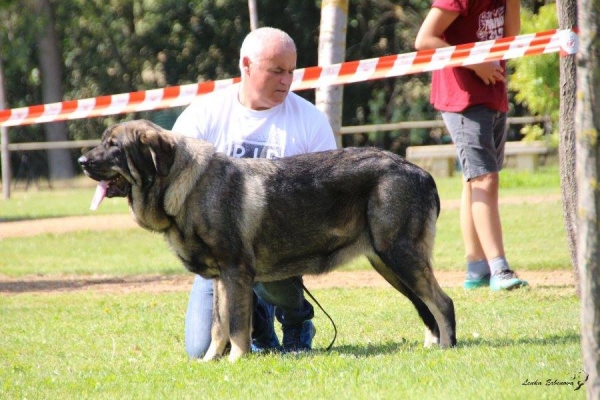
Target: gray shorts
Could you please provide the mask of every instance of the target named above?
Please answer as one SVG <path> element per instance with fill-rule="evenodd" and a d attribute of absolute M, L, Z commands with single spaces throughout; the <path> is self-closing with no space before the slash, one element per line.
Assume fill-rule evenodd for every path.
<path fill-rule="evenodd" d="M 458 159 L 462 168 L 464 178 L 468 181 L 479 176 L 500 171 L 503 167 L 505 143 L 507 138 L 507 116 L 505 112 L 500 112 L 480 105 L 469 108 L 460 113 L 448 112 L 442 112 L 443 119 L 455 145 Z"/>

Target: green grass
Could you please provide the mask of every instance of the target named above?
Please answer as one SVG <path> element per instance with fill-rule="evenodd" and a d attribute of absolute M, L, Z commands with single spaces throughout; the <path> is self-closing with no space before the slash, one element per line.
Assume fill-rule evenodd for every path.
<path fill-rule="evenodd" d="M 96 211 L 90 211 L 89 208 L 95 189 L 88 187 L 79 188 L 48 190 L 16 191 L 12 193 L 10 200 L 0 200 L 0 222 L 7 221 L 69 216 L 79 216 L 88 215 L 128 213 L 127 201 L 122 198 L 105 199 L 100 208 Z"/>
<path fill-rule="evenodd" d="M 184 273 L 185 269 L 172 253 L 161 235 L 136 228 L 132 229 L 107 231 L 81 231 L 64 234 L 45 234 L 22 238 L 9 238 L 2 240 L 3 246 L 0 259 L 0 273 L 10 276 L 19 276 L 31 274 L 50 275 L 88 275 L 95 274 L 124 275 L 154 273 L 170 274 L 177 273 Z"/>
<path fill-rule="evenodd" d="M 98 399 L 274 398 L 431 399 L 510 398 L 528 399 L 585 398 L 582 391 L 575 392 L 571 386 L 545 386 L 546 380 L 571 381 L 582 365 L 579 341 L 578 302 L 570 288 L 539 288 L 508 293 L 492 293 L 487 290 L 467 292 L 461 289 L 448 289 L 456 305 L 459 346 L 452 350 L 425 349 L 421 347 L 423 327 L 411 305 L 391 289 L 340 289 L 314 290 L 315 294 L 333 317 L 338 327 L 338 338 L 331 353 L 323 351 L 332 339 L 333 329 L 321 312 L 317 312 L 315 323 L 319 330 L 315 340 L 316 352 L 303 355 L 253 355 L 233 365 L 226 361 L 204 363 L 188 361 L 183 349 L 183 321 L 188 293 L 146 294 L 112 294 L 84 293 L 0 297 L 0 312 L 3 324 L 0 339 L 0 392 L 5 399 L 93 398 Z M 526 380 L 543 382 L 544 386 L 524 386 Z"/>
<path fill-rule="evenodd" d="M 501 197 L 517 196 L 522 195 L 535 195 L 560 194 L 560 176 L 558 166 L 541 167 L 537 172 L 520 171 L 509 169 L 502 170 L 500 174 L 500 193 Z M 450 178 L 436 178 L 439 193 L 442 199 L 459 199 L 462 187 L 462 177 L 459 173 Z"/>
<path fill-rule="evenodd" d="M 505 246 L 508 259 L 514 269 L 521 270 L 545 270 L 570 269 L 570 260 L 562 216 L 562 204 L 560 200 L 536 204 L 509 204 L 501 206 L 501 211 Z M 458 270 L 464 268 L 464 250 L 459 223 L 459 210 L 448 210 L 441 213 L 438 223 L 434 260 L 436 269 L 445 270 Z"/>

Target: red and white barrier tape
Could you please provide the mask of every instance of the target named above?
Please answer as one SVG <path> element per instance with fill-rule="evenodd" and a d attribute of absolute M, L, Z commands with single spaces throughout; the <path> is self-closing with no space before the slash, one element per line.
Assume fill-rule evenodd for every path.
<path fill-rule="evenodd" d="M 294 71 L 294 80 L 291 89 L 295 91 L 406 75 L 436 70 L 448 67 L 462 66 L 503 59 L 510 59 L 533 55 L 558 52 L 562 55 L 575 54 L 578 49 L 578 36 L 574 29 L 556 30 L 442 48 L 356 61 L 346 62 L 325 67 L 310 67 Z M 0 110 L 0 126 L 15 126 L 118 114 L 167 108 L 187 105 L 196 97 L 237 82 L 239 78 L 229 79 L 143 91 L 19 108 Z"/>

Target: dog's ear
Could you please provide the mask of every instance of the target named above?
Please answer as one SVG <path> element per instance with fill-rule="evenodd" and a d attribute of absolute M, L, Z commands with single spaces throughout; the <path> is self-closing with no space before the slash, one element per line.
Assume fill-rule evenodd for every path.
<path fill-rule="evenodd" d="M 161 176 L 168 176 L 170 169 L 174 162 L 175 156 L 175 144 L 169 134 L 162 134 L 156 130 L 152 129 L 148 129 L 142 133 L 140 137 L 140 142 L 148 147 L 150 151 L 153 163 L 157 172 Z"/>

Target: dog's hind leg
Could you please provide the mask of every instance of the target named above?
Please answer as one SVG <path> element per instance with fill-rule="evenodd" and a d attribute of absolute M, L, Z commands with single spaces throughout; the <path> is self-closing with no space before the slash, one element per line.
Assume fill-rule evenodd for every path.
<path fill-rule="evenodd" d="M 413 304 L 426 327 L 425 342 L 425 347 L 430 347 L 431 345 L 439 343 L 439 328 L 435 318 L 425 303 L 409 288 L 401 281 L 397 274 L 394 273 L 392 269 L 382 262 L 380 258 L 375 256 L 369 256 L 368 259 L 375 270 L 389 283 L 397 290 L 409 299 Z"/>
<path fill-rule="evenodd" d="M 428 330 L 425 344 L 430 345 L 439 337 L 440 346 L 447 347 L 456 345 L 456 327 L 454 306 L 450 297 L 443 292 L 434 276 L 431 264 L 435 239 L 437 217 L 439 210 L 439 201 L 432 179 L 429 188 L 423 185 L 413 188 L 414 192 L 407 192 L 404 182 L 395 178 L 390 181 L 381 181 L 369 202 L 367 214 L 372 249 L 382 262 L 376 266 L 381 274 L 400 291 L 406 295 L 415 305 Z M 399 201 L 397 192 L 404 194 L 409 201 Z M 432 315 L 435 323 L 430 320 Z M 417 198 L 410 197 L 417 194 Z M 389 190 L 394 187 L 398 190 Z M 419 300 L 415 300 L 415 295 Z"/>
<path fill-rule="evenodd" d="M 434 276 L 430 261 L 429 251 L 423 251 L 419 243 L 399 239 L 386 254 L 380 254 L 381 259 L 388 268 L 387 274 L 392 273 L 424 303 L 434 317 L 439 329 L 439 343 L 441 347 L 456 346 L 456 331 L 455 312 L 452 299 L 442 290 Z M 434 340 L 436 332 L 428 326 L 433 337 L 426 337 L 426 344 Z"/>

